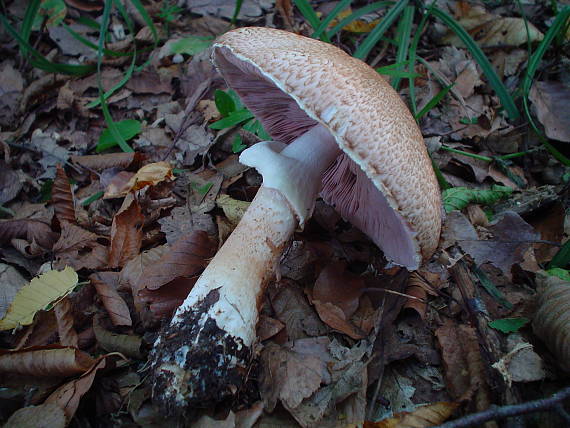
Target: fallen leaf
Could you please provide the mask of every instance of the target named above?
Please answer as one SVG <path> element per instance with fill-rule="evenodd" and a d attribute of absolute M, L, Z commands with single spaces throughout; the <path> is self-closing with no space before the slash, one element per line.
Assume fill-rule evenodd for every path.
<path fill-rule="evenodd" d="M 109 256 L 109 266 L 114 267 L 124 266 L 130 260 L 139 254 L 142 242 L 143 235 L 142 230 L 144 222 L 144 218 L 140 206 L 137 201 L 133 199 L 128 207 L 114 216 L 111 231 L 111 246 Z"/>
<path fill-rule="evenodd" d="M 414 411 L 395 414 L 394 417 L 377 422 L 370 422 L 366 421 L 363 428 L 423 428 L 425 427 L 439 425 L 446 421 L 453 413 L 459 404 L 454 402 L 438 402 L 417 407 Z"/>
<path fill-rule="evenodd" d="M 544 341 L 557 358 L 557 363 L 566 371 L 570 373 L 570 283 L 553 276 L 548 276 L 540 275 L 538 280 L 539 284 L 539 297 L 536 312 L 533 321 L 533 328 L 535 335 Z"/>
<path fill-rule="evenodd" d="M 278 283 L 278 287 L 269 289 L 270 298 L 275 314 L 275 318 L 285 324 L 288 340 L 292 341 L 310 336 L 319 336 L 327 332 L 327 328 L 319 318 L 315 312 L 310 306 L 301 290 L 291 281 L 283 280 Z"/>
<path fill-rule="evenodd" d="M 78 346 L 78 336 L 73 326 L 74 324 L 74 320 L 72 306 L 69 298 L 66 297 L 58 302 L 54 307 L 54 313 L 56 318 L 59 336 L 61 345 L 77 348 Z"/>
<path fill-rule="evenodd" d="M 83 374 L 82 376 L 63 385 L 56 390 L 46 399 L 45 403 L 51 403 L 56 404 L 63 409 L 68 420 L 72 419 L 79 405 L 80 398 L 88 392 L 92 385 L 96 375 L 99 370 L 106 368 L 111 357 L 107 356 L 102 356 L 99 360 L 92 363 L 88 371 Z"/>
<path fill-rule="evenodd" d="M 134 289 L 139 290 L 146 288 L 150 290 L 155 290 L 175 279 L 181 277 L 190 277 L 195 276 L 204 269 L 208 261 L 215 253 L 217 246 L 204 231 L 196 231 L 182 237 L 157 261 L 153 264 L 146 267 L 138 282 L 132 285 Z"/>
<path fill-rule="evenodd" d="M 67 267 L 62 271 L 51 270 L 35 278 L 27 285 L 21 288 L 16 295 L 3 319 L 0 322 L 0 330 L 8 330 L 16 328 L 22 325 L 27 325 L 31 324 L 36 313 L 41 310 L 45 309 L 48 305 L 61 299 L 73 290 L 78 282 L 78 275 L 72 268 Z"/>
<path fill-rule="evenodd" d="M 3 426 L 5 428 L 64 428 L 68 425 L 64 411 L 58 405 L 51 403 L 46 403 L 36 406 L 30 406 L 21 408 L 12 414 Z"/>
<path fill-rule="evenodd" d="M 42 347 L 29 348 L 18 351 L 8 351 L 0 350 L 0 372 L 43 377 L 57 376 L 62 377 L 67 377 L 83 373 L 90 368 L 94 361 L 89 355 L 74 348 L 54 346 Z"/>
<path fill-rule="evenodd" d="M 328 265 L 321 271 L 315 283 L 312 294 L 312 298 L 323 303 L 330 303 L 340 308 L 347 319 L 351 317 L 357 309 L 359 305 L 359 300 L 365 286 L 363 278 L 346 270 L 346 263 L 340 262 L 336 262 Z"/>
<path fill-rule="evenodd" d="M 225 215 L 228 219 L 234 226 L 239 223 L 243 215 L 249 206 L 251 202 L 242 201 L 234 199 L 229 196 L 224 194 L 218 196 L 216 200 L 216 204 L 222 209 Z"/>
<path fill-rule="evenodd" d="M 85 268 L 90 269 L 100 269 L 106 267 L 108 262 L 108 248 L 99 242 L 100 236 L 86 230 L 69 222 L 62 223 L 62 232 L 58 240 L 53 247 L 57 262 L 55 266 L 62 267 L 68 265 L 77 270 Z"/>
<path fill-rule="evenodd" d="M 26 220 L 0 220 L 0 244 L 4 244 L 15 238 L 20 238 L 25 239 L 30 242 L 35 241 L 43 248 L 47 249 L 51 249 L 57 239 L 57 234 L 53 232 L 48 224 L 38 220 L 24 219 Z"/>
<path fill-rule="evenodd" d="M 146 165 L 139 169 L 135 175 L 130 180 L 127 186 L 129 187 L 130 191 L 135 191 L 147 186 L 153 186 L 165 180 L 170 181 L 174 179 L 172 172 L 172 168 L 168 162 L 159 162 Z"/>
<path fill-rule="evenodd" d="M 8 264 L 0 263 L 0 284 L 3 284 L 0 288 L 0 319 L 4 317 L 9 307 L 17 293 L 22 287 L 29 282 L 20 274 L 18 270 Z"/>
<path fill-rule="evenodd" d="M 93 330 L 99 346 L 108 352 L 117 352 L 131 358 L 139 359 L 143 359 L 143 355 L 141 351 L 142 341 L 141 337 L 134 335 L 122 334 L 118 334 L 105 329 L 100 324 L 100 316 L 95 316 L 93 323 Z"/>
<path fill-rule="evenodd" d="M 0 68 L 0 126 L 5 127 L 12 126 L 15 117 L 18 112 L 18 108 L 23 95 L 24 84 L 24 80 L 19 71 L 12 66 L 14 65 L 7 61 L 3 61 L 2 65 Z"/>
<path fill-rule="evenodd" d="M 90 170 L 99 171 L 112 168 L 117 168 L 126 169 L 133 165 L 140 164 L 145 156 L 137 152 L 130 152 L 128 153 L 113 153 L 79 156 L 71 156 L 70 159 L 75 163 Z"/>
<path fill-rule="evenodd" d="M 89 278 L 96 290 L 114 326 L 132 326 L 132 322 L 128 306 L 113 285 L 113 279 L 117 279 L 115 273 L 107 272 L 92 273 Z"/>
<path fill-rule="evenodd" d="M 17 173 L 10 168 L 4 161 L 0 159 L 0 206 L 14 199 L 22 188 L 22 184 L 19 177 Z"/>
<path fill-rule="evenodd" d="M 76 223 L 76 216 L 73 196 L 67 175 L 61 166 L 57 164 L 56 171 L 56 177 L 53 183 L 52 190 L 52 202 L 54 206 L 55 214 L 61 225 L 63 222 Z"/>
<path fill-rule="evenodd" d="M 534 107 L 539 120 L 545 128 L 545 132 L 548 137 L 558 141 L 570 142 L 570 118 L 567 112 L 567 107 L 570 102 L 570 88 L 562 83 L 558 82 L 539 81 L 534 83 L 528 96 Z"/>
<path fill-rule="evenodd" d="M 339 332 L 347 335 L 353 339 L 358 340 L 366 337 L 366 333 L 362 331 L 357 327 L 348 321 L 345 314 L 341 308 L 329 302 L 325 303 L 314 300 L 313 303 L 320 318 L 323 322 L 333 329 Z"/>
<path fill-rule="evenodd" d="M 512 275 L 511 270 L 513 265 L 522 263 L 526 252 L 530 249 L 535 241 L 540 239 L 540 235 L 527 223 L 517 214 L 513 212 L 505 212 L 502 217 L 492 223 L 487 229 L 495 236 L 490 240 L 475 240 L 477 241 L 463 240 L 458 242 L 460 246 L 464 251 L 472 256 L 478 265 L 489 262 L 501 269 L 504 274 L 511 278 Z"/>

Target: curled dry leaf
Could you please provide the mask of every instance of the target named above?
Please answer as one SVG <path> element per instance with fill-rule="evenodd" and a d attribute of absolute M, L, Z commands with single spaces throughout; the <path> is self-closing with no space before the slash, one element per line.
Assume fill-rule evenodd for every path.
<path fill-rule="evenodd" d="M 537 310 L 533 320 L 533 329 L 536 335 L 547 344 L 549 348 L 554 354 L 561 368 L 570 373 L 570 283 L 554 277 L 549 277 L 541 282 L 545 283 L 539 295 Z"/>
<path fill-rule="evenodd" d="M 51 249 L 54 243 L 57 239 L 57 234 L 53 232 L 48 224 L 38 220 L 25 219 L 23 220 L 8 220 L 0 221 L 0 244 L 4 244 L 15 238 L 25 239 L 29 242 L 35 241 L 38 244 L 45 249 Z"/>
<path fill-rule="evenodd" d="M 416 271 L 410 274 L 405 294 L 417 298 L 415 299 L 408 298 L 403 307 L 415 310 L 421 317 L 423 319 L 425 318 L 427 307 L 426 301 L 427 293 L 426 289 L 430 289 L 429 285 Z"/>
<path fill-rule="evenodd" d="M 63 385 L 56 390 L 46 399 L 45 403 L 52 403 L 56 404 L 63 409 L 68 420 L 72 419 L 78 407 L 81 397 L 87 393 L 91 387 L 98 371 L 115 364 L 111 361 L 114 357 L 106 355 L 91 364 L 89 370 L 80 377 L 69 382 Z"/>
<path fill-rule="evenodd" d="M 404 412 L 393 415 L 394 417 L 377 422 L 365 422 L 363 427 L 368 428 L 421 428 L 439 425 L 446 421 L 453 413 L 458 406 L 458 403 L 450 402 L 439 402 L 421 406 L 410 412 Z"/>
<path fill-rule="evenodd" d="M 54 312 L 56 317 L 59 336 L 60 338 L 60 345 L 67 346 L 78 348 L 78 336 L 73 326 L 74 322 L 72 306 L 70 300 L 66 297 L 57 303 L 54 308 Z"/>
<path fill-rule="evenodd" d="M 330 264 L 323 269 L 316 280 L 312 295 L 313 299 L 325 303 L 331 303 L 340 308 L 347 318 L 353 315 L 359 305 L 359 300 L 365 285 L 363 278 L 346 270 L 346 263 L 340 262 Z"/>
<path fill-rule="evenodd" d="M 58 405 L 51 403 L 46 403 L 38 406 L 30 406 L 22 408 L 13 413 L 11 417 L 6 422 L 3 428 L 64 428 L 68 425 L 64 411 Z"/>
<path fill-rule="evenodd" d="M 78 275 L 72 268 L 67 267 L 62 271 L 49 271 L 35 278 L 27 285 L 21 288 L 16 295 L 5 316 L 0 322 L 0 330 L 8 330 L 16 328 L 22 325 L 27 325 L 31 324 L 36 313 L 46 307 L 50 304 L 59 300 L 71 292 L 78 282 Z"/>
<path fill-rule="evenodd" d="M 132 326 L 132 322 L 128 306 L 113 285 L 113 276 L 116 276 L 114 272 L 102 272 L 92 274 L 89 278 L 96 290 L 114 326 Z"/>
<path fill-rule="evenodd" d="M 195 231 L 183 236 L 155 263 L 146 267 L 138 282 L 134 286 L 134 288 L 140 290 L 144 288 L 155 290 L 175 279 L 181 277 L 189 277 L 197 275 L 200 271 L 204 269 L 210 259 L 214 254 L 217 247 L 215 242 L 203 231 Z"/>
<path fill-rule="evenodd" d="M 54 206 L 55 215 L 61 224 L 65 222 L 76 223 L 76 216 L 73 196 L 68 178 L 63 168 L 58 164 L 56 171 L 56 176 L 53 182 L 52 193 L 52 202 Z"/>
<path fill-rule="evenodd" d="M 142 340 L 139 336 L 134 335 L 120 334 L 114 333 L 103 328 L 100 323 L 100 316 L 96 316 L 93 321 L 93 330 L 99 346 L 109 352 L 118 352 L 128 357 L 138 359 L 142 359 L 143 357 L 141 350 Z"/>
<path fill-rule="evenodd" d="M 80 227 L 65 221 L 62 225 L 62 231 L 58 241 L 54 244 L 53 249 L 56 255 L 56 266 L 61 267 L 68 265 L 77 270 L 84 268 L 91 269 L 100 269 L 107 266 L 109 256 L 107 247 L 98 242 L 101 237 Z"/>
<path fill-rule="evenodd" d="M 144 157 L 142 154 L 135 152 L 129 152 L 125 153 L 115 153 L 80 156 L 71 156 L 71 160 L 75 163 L 90 170 L 99 171 L 112 168 L 118 168 L 125 169 L 131 166 L 140 164 Z"/>
<path fill-rule="evenodd" d="M 446 319 L 443 325 L 436 330 L 436 337 L 441 348 L 446 381 L 449 393 L 457 401 L 469 400 L 476 393 L 475 401 L 479 410 L 485 410 L 490 404 L 489 391 L 482 359 L 479 348 L 479 342 L 475 330 L 471 327 L 456 324 L 454 320 Z"/>
<path fill-rule="evenodd" d="M 128 207 L 114 216 L 111 231 L 111 247 L 109 257 L 109 266 L 112 267 L 124 266 L 130 260 L 138 255 L 141 247 L 143 234 L 142 230 L 144 222 L 144 218 L 140 206 L 134 198 Z"/>
<path fill-rule="evenodd" d="M 135 191 L 147 186 L 153 186 L 165 180 L 170 181 L 174 179 L 174 176 L 172 172 L 172 168 L 168 162 L 157 162 L 146 165 L 139 169 L 135 175 L 129 182 L 130 191 Z"/>
<path fill-rule="evenodd" d="M 88 354 L 73 348 L 49 346 L 51 347 L 42 347 L 30 348 L 19 351 L 8 351 L 0 350 L 0 372 L 5 373 L 28 375 L 42 377 L 64 377 L 76 375 L 85 372 L 93 365 L 94 361 Z"/>

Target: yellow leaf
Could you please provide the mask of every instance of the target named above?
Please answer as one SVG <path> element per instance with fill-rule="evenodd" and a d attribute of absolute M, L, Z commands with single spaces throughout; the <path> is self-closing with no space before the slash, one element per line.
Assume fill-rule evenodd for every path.
<path fill-rule="evenodd" d="M 228 219 L 233 225 L 237 225 L 250 204 L 249 202 L 242 201 L 234 199 L 227 195 L 223 194 L 216 199 L 216 203 L 223 211 L 225 215 Z"/>
<path fill-rule="evenodd" d="M 146 186 L 155 185 L 165 180 L 171 180 L 173 177 L 172 168 L 168 162 L 156 162 L 144 166 L 129 180 L 127 187 L 132 191 L 138 190 Z"/>
<path fill-rule="evenodd" d="M 361 19 L 357 19 L 352 21 L 348 24 L 343 27 L 343 30 L 355 33 L 364 33 L 369 32 L 381 21 L 378 19 L 368 20 L 361 16 Z M 341 20 L 345 18 L 351 14 L 352 10 L 348 8 L 338 14 L 338 19 L 333 20 L 328 28 L 334 27 Z"/>
<path fill-rule="evenodd" d="M 0 322 L 0 330 L 9 330 L 17 327 L 21 325 L 28 325 L 32 323 L 34 317 L 37 312 L 44 309 L 50 304 L 60 300 L 73 290 L 78 282 L 78 275 L 71 267 L 67 266 L 63 271 L 49 271 L 35 278 L 28 284 L 21 288 L 16 295 L 9 308 L 5 316 Z"/>

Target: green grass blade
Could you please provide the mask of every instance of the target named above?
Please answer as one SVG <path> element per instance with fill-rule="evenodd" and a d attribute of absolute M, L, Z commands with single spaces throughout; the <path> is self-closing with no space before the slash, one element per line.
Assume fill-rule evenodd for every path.
<path fill-rule="evenodd" d="M 133 54 L 131 63 L 129 67 L 124 75 L 120 81 L 106 92 L 103 94 L 103 98 L 105 101 L 119 89 L 126 84 L 131 77 L 135 69 L 136 61 L 136 54 Z M 101 102 L 101 97 L 91 102 L 86 105 L 87 108 L 93 108 L 99 106 Z"/>
<path fill-rule="evenodd" d="M 364 61 L 369 53 L 395 20 L 402 12 L 408 4 L 410 0 L 399 0 L 388 12 L 382 20 L 369 34 L 355 52 L 353 56 Z"/>
<path fill-rule="evenodd" d="M 429 16 L 429 12 L 424 12 L 421 20 L 417 28 L 411 43 L 410 46 L 408 55 L 409 61 L 409 67 L 408 69 L 410 73 L 415 73 L 415 68 L 417 49 L 421 36 L 422 35 Z M 412 113 L 416 118 L 417 114 L 417 104 L 415 90 L 415 77 L 409 77 L 409 90 L 410 108 Z"/>
<path fill-rule="evenodd" d="M 558 13 L 554 21 L 535 51 L 530 58 L 526 72 L 522 83 L 523 99 L 523 108 L 528 121 L 546 149 L 550 152 L 553 157 L 565 165 L 570 167 L 570 160 L 555 148 L 542 133 L 535 122 L 530 111 L 528 97 L 536 71 L 544 55 L 558 34 L 566 29 L 567 23 L 570 17 L 570 7 L 567 6 Z"/>
<path fill-rule="evenodd" d="M 413 22 L 413 18 L 415 10 L 415 6 L 406 6 L 401 19 L 398 24 L 397 36 L 396 41 L 398 47 L 396 59 L 396 63 L 400 64 L 406 61 L 408 54 L 411 38 L 411 30 Z M 394 76 L 392 79 L 391 84 L 394 89 L 398 91 L 402 76 Z M 403 71 L 403 66 L 401 65 L 396 68 Z"/>
<path fill-rule="evenodd" d="M 490 84 L 493 88 L 500 100 L 508 115 L 511 120 L 515 120 L 519 118 L 520 114 L 516 106 L 512 97 L 499 77 L 496 73 L 492 65 L 487 57 L 481 49 L 460 24 L 456 20 L 440 9 L 435 7 L 430 7 L 429 12 L 449 27 L 460 39 L 465 45 L 472 55 L 474 59 L 482 69 Z"/>
<path fill-rule="evenodd" d="M 19 43 L 21 51 L 29 53 L 33 57 L 31 64 L 35 67 L 49 72 L 73 75 L 84 75 L 94 71 L 94 66 L 90 65 L 72 65 L 55 63 L 48 60 L 25 40 L 22 37 L 11 25 L 6 17 L 2 14 L 0 14 L 0 22 L 8 33 L 11 36 Z"/>
<path fill-rule="evenodd" d="M 295 4 L 305 19 L 311 26 L 315 32 L 320 26 L 321 22 L 320 20 L 311 6 L 308 0 L 294 0 Z M 331 42 L 325 32 L 320 40 L 327 42 Z"/>
<path fill-rule="evenodd" d="M 332 39 L 333 36 L 340 31 L 345 27 L 362 16 L 375 11 L 382 8 L 394 5 L 394 1 L 380 1 L 372 3 L 357 10 L 348 16 L 344 18 L 338 23 L 327 33 L 328 37 Z"/>
<path fill-rule="evenodd" d="M 69 32 L 71 36 L 81 43 L 88 47 L 92 49 L 97 50 L 98 48 L 97 44 L 90 41 L 75 31 L 63 22 L 62 26 Z M 131 56 L 134 54 L 131 52 L 119 52 L 104 48 L 103 53 L 106 55 L 116 57 Z"/>
<path fill-rule="evenodd" d="M 320 24 L 311 37 L 316 39 L 321 38 L 331 22 L 345 9 L 351 4 L 352 0 L 341 0 L 336 6 L 327 16 Z"/>
<path fill-rule="evenodd" d="M 113 0 L 105 0 L 101 24 L 99 38 L 97 61 L 97 81 L 102 111 L 109 130 L 115 140 L 124 152 L 133 152 L 133 150 L 124 139 L 120 133 L 112 117 L 105 99 L 101 79 L 101 70 L 103 55 L 104 44 L 106 39 L 110 17 L 110 13 L 113 5 Z"/>
<path fill-rule="evenodd" d="M 455 84 L 450 85 L 445 87 L 441 90 L 423 107 L 421 111 L 414 116 L 417 122 L 434 107 L 444 98 L 454 85 Z"/>
<path fill-rule="evenodd" d="M 20 33 L 23 40 L 28 42 L 30 37 L 34 21 L 38 13 L 41 2 L 40 0 L 31 0 L 26 10 L 23 20 Z"/>
<path fill-rule="evenodd" d="M 222 129 L 231 127 L 239 124 L 254 117 L 253 113 L 246 109 L 233 111 L 227 116 L 209 125 L 209 128 L 216 130 L 220 130 Z"/>
<path fill-rule="evenodd" d="M 236 0 L 236 4 L 233 15 L 231 19 L 231 24 L 234 25 L 236 24 L 243 2 L 243 0 Z"/>
<path fill-rule="evenodd" d="M 559 268 L 566 268 L 570 262 L 570 240 L 563 245 L 548 264 L 546 269 Z"/>

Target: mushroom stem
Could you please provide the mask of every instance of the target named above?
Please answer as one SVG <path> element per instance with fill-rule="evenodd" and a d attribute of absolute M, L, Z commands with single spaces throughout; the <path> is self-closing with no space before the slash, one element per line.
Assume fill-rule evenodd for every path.
<path fill-rule="evenodd" d="M 263 142 L 249 149 L 247 165 L 258 166 L 264 178 L 264 183 L 236 228 L 202 274 L 189 295 L 177 311 L 170 324 L 161 334 L 155 344 L 152 360 L 154 375 L 153 395 L 168 413 L 174 413 L 189 405 L 203 407 L 234 394 L 241 386 L 251 360 L 256 334 L 255 328 L 258 320 L 258 311 L 266 284 L 272 277 L 283 250 L 298 224 L 310 216 L 320 185 L 321 175 L 338 154 L 338 147 L 325 128 L 317 126 L 287 146 L 282 153 L 278 153 L 279 143 Z"/>

